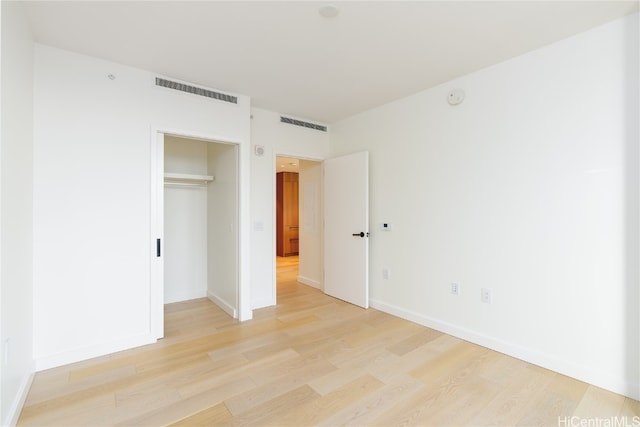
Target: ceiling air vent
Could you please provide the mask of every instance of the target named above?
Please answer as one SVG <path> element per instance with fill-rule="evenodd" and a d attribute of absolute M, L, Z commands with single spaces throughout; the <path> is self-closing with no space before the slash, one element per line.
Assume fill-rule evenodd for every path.
<path fill-rule="evenodd" d="M 193 86 L 156 77 L 156 86 L 159 86 L 176 90 L 201 96 L 211 98 L 230 103 L 237 104 L 237 97 Z"/>
<path fill-rule="evenodd" d="M 283 116 L 281 116 L 280 119 L 281 122 L 307 128 L 314 129 L 319 131 L 326 132 L 327 130 L 327 126 L 308 122 Z"/>

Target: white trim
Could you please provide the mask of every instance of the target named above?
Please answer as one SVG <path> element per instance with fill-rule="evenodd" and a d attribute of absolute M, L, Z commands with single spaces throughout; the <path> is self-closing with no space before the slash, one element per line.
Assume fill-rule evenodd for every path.
<path fill-rule="evenodd" d="M 220 135 L 205 134 L 189 130 L 174 128 L 156 127 L 152 127 L 152 132 L 157 133 L 170 134 L 168 135 L 176 136 L 182 138 L 187 138 L 208 141 L 224 144 L 231 144 L 240 145 L 243 143 L 241 140 L 234 138 L 230 138 L 226 136 Z"/>
<path fill-rule="evenodd" d="M 624 395 L 636 400 L 640 400 L 640 383 L 633 383 L 622 377 L 615 377 L 608 373 L 595 371 L 590 367 L 566 360 L 559 359 L 551 355 L 478 333 L 478 332 L 448 323 L 377 300 L 370 299 L 370 307 L 419 324 L 516 358 L 597 386 L 619 394 Z"/>
<path fill-rule="evenodd" d="M 163 245 L 164 241 L 163 230 L 159 229 L 159 220 L 154 213 L 155 209 L 161 201 L 155 191 L 155 185 L 164 185 L 164 177 L 160 178 L 156 168 L 160 151 L 157 145 L 158 135 L 169 135 L 237 146 L 237 198 L 238 244 L 237 297 L 236 301 L 237 307 L 232 310 L 234 318 L 244 321 L 252 319 L 251 299 L 250 294 L 251 290 L 250 271 L 251 265 L 250 258 L 251 236 L 249 223 L 246 219 L 250 217 L 250 204 L 242 201 L 248 197 L 244 192 L 249 191 L 250 183 L 250 161 L 245 161 L 250 159 L 250 144 L 238 139 L 220 135 L 205 134 L 190 130 L 151 126 L 151 197 L 150 211 L 151 223 L 151 233 L 150 238 L 151 250 L 150 254 L 154 258 L 156 236 L 162 236 L 161 250 L 164 254 Z M 150 295 L 150 332 L 158 338 L 163 336 L 164 313 L 158 313 L 158 301 L 164 301 L 162 286 L 153 286 L 157 282 L 160 268 L 154 265 L 151 258 Z"/>
<path fill-rule="evenodd" d="M 252 302 L 252 309 L 258 309 L 273 306 L 275 305 L 275 301 L 272 297 L 270 298 L 265 298 L 255 301 Z"/>
<path fill-rule="evenodd" d="M 300 160 L 312 161 L 322 163 L 326 158 L 317 157 L 311 156 L 306 155 L 296 154 L 292 152 L 287 153 L 277 152 L 277 154 L 274 150 L 273 160 L 274 176 L 278 172 L 276 162 L 276 157 L 283 157 L 292 158 Z"/>
<path fill-rule="evenodd" d="M 277 305 L 277 274 L 276 233 L 277 223 L 276 182 L 276 176 L 278 171 L 276 163 L 277 157 L 287 157 L 323 163 L 326 158 L 295 154 L 291 152 L 287 153 L 279 152 L 275 148 L 272 152 L 272 158 L 271 162 L 272 166 L 272 185 L 271 190 L 272 222 L 272 241 L 271 241 L 273 250 L 272 263 L 272 271 L 273 275 L 272 282 L 272 303 L 269 305 Z M 322 195 L 324 204 L 324 192 Z M 317 288 L 321 289 L 319 283 Z M 323 234 L 321 234 L 321 239 L 323 239 Z M 323 259 L 319 260 L 323 264 Z M 321 266 L 321 270 L 323 270 L 323 265 Z M 325 243 L 322 241 L 321 246 Z M 258 306 L 257 302 L 255 305 Z"/>
<path fill-rule="evenodd" d="M 164 259 L 155 255 L 157 239 L 160 239 L 160 252 L 164 255 L 164 217 L 164 210 L 157 207 L 164 205 L 164 186 L 163 167 L 159 169 L 158 165 L 163 164 L 164 154 L 164 133 L 152 127 L 151 131 L 150 162 L 150 200 L 149 213 L 150 217 L 149 242 L 149 267 L 150 271 L 149 284 L 149 332 L 156 340 L 164 337 L 164 286 L 158 286 L 157 283 L 164 283 Z"/>
<path fill-rule="evenodd" d="M 156 338 L 149 333 L 129 337 L 121 340 L 108 342 L 92 345 L 85 347 L 36 359 L 35 363 L 37 372 L 52 368 L 109 354 L 157 342 Z"/>
<path fill-rule="evenodd" d="M 7 416 L 2 425 L 5 426 L 13 426 L 17 425 L 18 420 L 35 376 L 35 362 L 33 362 L 30 371 L 30 373 L 24 376 L 17 393 L 14 401 L 8 411 Z"/>
<path fill-rule="evenodd" d="M 209 300 L 210 300 L 214 303 L 224 311 L 235 319 L 237 319 L 237 310 L 225 301 L 217 296 L 210 292 L 207 292 L 207 296 Z"/>
<path fill-rule="evenodd" d="M 297 281 L 303 284 L 310 286 L 314 288 L 321 289 L 320 282 L 303 276 L 297 276 Z"/>

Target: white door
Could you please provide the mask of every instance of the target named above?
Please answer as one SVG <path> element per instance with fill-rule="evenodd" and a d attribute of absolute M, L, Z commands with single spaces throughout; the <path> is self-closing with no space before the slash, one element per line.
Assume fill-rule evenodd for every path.
<path fill-rule="evenodd" d="M 150 277 L 151 288 L 150 293 L 150 326 L 153 337 L 157 339 L 163 338 L 164 334 L 164 253 L 163 249 L 164 237 L 164 133 L 158 132 L 153 135 L 151 154 L 152 158 L 151 165 L 151 229 L 150 250 L 151 254 Z"/>
<path fill-rule="evenodd" d="M 361 152 L 324 161 L 324 266 L 325 270 L 324 283 L 324 291 L 329 295 L 359 306 L 365 308 L 369 307 L 368 273 L 368 243 L 369 227 L 368 196 L 368 152 Z"/>

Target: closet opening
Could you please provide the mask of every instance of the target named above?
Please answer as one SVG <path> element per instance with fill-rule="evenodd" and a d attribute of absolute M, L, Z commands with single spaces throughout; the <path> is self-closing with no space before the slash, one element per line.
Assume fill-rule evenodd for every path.
<path fill-rule="evenodd" d="M 297 282 L 322 290 L 322 162 L 291 157 L 277 156 L 275 165 L 276 199 L 276 256 L 275 263 L 276 273 L 275 294 L 277 297 L 277 287 L 279 281 L 294 277 Z"/>
<path fill-rule="evenodd" d="M 152 306 L 163 311 L 157 315 L 162 317 L 165 304 L 207 297 L 233 318 L 238 318 L 239 262 L 239 200 L 238 145 L 165 134 L 159 134 L 156 158 L 157 177 L 156 190 L 156 231 L 160 236 L 156 242 L 156 278 L 161 296 Z M 164 335 L 164 330 L 156 332 L 158 339 Z M 156 320 L 156 327 L 163 323 Z"/>

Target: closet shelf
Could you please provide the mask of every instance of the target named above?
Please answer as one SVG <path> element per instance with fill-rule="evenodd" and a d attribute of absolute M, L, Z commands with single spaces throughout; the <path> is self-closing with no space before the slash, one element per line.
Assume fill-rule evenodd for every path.
<path fill-rule="evenodd" d="M 187 174 L 179 173 L 164 173 L 164 183 L 191 184 L 206 184 L 210 182 L 214 181 L 214 176 L 206 175 Z"/>

